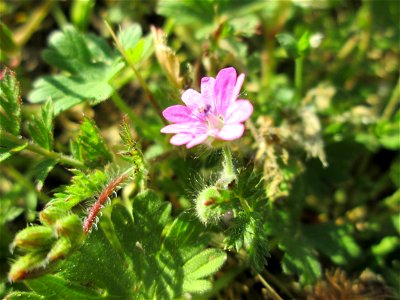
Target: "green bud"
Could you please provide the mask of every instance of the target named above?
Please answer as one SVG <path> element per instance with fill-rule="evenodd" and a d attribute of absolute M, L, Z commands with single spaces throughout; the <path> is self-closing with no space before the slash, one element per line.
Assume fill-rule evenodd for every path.
<path fill-rule="evenodd" d="M 41 250 L 45 250 L 49 248 L 55 239 L 55 235 L 52 228 L 45 226 L 32 226 L 24 229 L 17 233 L 12 244 L 11 245 L 11 249 L 14 249 L 16 247 L 26 251 Z"/>
<path fill-rule="evenodd" d="M 27 254 L 19 258 L 12 265 L 8 277 L 10 282 L 13 282 L 25 279 L 29 277 L 33 277 L 36 274 L 43 273 L 43 269 L 48 263 L 46 257 L 46 252 L 40 251 L 36 251 Z"/>
<path fill-rule="evenodd" d="M 210 223 L 215 223 L 228 211 L 228 207 L 225 201 L 225 197 L 223 197 L 216 187 L 212 186 L 214 187 L 209 187 L 203 190 L 198 196 L 196 200 L 196 208 L 197 214 L 201 222 L 205 224 Z"/>
<path fill-rule="evenodd" d="M 41 211 L 39 215 L 40 221 L 44 224 L 49 225 L 53 225 L 54 223 L 65 215 L 66 215 L 66 210 L 57 206 L 48 206 L 43 210 Z"/>
<path fill-rule="evenodd" d="M 47 259 L 51 262 L 53 262 L 62 258 L 64 258 L 70 253 L 72 249 L 72 245 L 70 240 L 68 238 L 62 237 L 55 243 L 47 255 Z"/>
<path fill-rule="evenodd" d="M 56 222 L 55 226 L 55 230 L 58 236 L 65 237 L 69 239 L 73 244 L 80 244 L 84 237 L 84 231 L 83 233 L 82 223 L 78 215 L 74 214 L 73 214 L 66 216 Z"/>

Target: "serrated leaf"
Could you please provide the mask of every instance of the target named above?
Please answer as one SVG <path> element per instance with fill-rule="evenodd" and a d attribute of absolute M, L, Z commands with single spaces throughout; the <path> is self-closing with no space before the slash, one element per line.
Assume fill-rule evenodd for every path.
<path fill-rule="evenodd" d="M 34 167 L 34 172 L 36 179 L 36 187 L 39 192 L 42 188 L 45 180 L 48 174 L 54 167 L 57 163 L 58 162 L 52 159 L 45 159 L 41 161 Z"/>
<path fill-rule="evenodd" d="M 249 214 L 241 211 L 233 221 L 233 225 L 227 230 L 227 236 L 224 241 L 226 249 L 229 249 L 238 251 L 243 248 L 247 251 L 249 264 L 256 270 L 260 272 L 267 263 L 266 257 L 269 257 L 269 249 L 267 233 L 263 225 L 261 216 L 256 213 Z"/>
<path fill-rule="evenodd" d="M 21 120 L 21 100 L 20 96 L 19 83 L 17 82 L 15 73 L 9 69 L 5 68 L 6 69 L 0 70 L 0 114 L 1 118 L 0 125 L 0 129 L 17 136 L 20 132 Z"/>
<path fill-rule="evenodd" d="M 75 141 L 71 145 L 72 153 L 75 158 L 81 161 L 85 162 L 86 165 L 93 168 L 95 167 L 104 165 L 111 161 L 112 161 L 112 155 L 107 146 L 99 130 L 93 121 L 85 117 L 83 122 L 80 127 L 80 132 L 78 136 Z"/>
<path fill-rule="evenodd" d="M 184 272 L 188 280 L 194 280 L 202 278 L 210 275 L 214 273 L 220 269 L 224 263 L 226 259 L 226 254 L 224 251 L 217 249 L 207 249 L 190 259 L 183 267 Z"/>
<path fill-rule="evenodd" d="M 54 114 L 52 101 L 48 100 L 42 107 L 41 112 L 41 116 L 39 117 L 33 116 L 28 126 L 28 130 L 31 137 L 35 143 L 44 148 L 48 150 L 53 150 L 53 140 L 54 142 L 53 133 L 53 116 Z"/>
<path fill-rule="evenodd" d="M 284 272 L 288 274 L 297 274 L 300 279 L 300 283 L 304 285 L 314 284 L 321 275 L 321 266 L 314 252 L 307 243 L 302 240 L 289 237 L 285 237 L 278 246 L 285 252 L 282 262 L 282 267 Z"/>
<path fill-rule="evenodd" d="M 111 51 L 104 40 L 80 33 L 70 26 L 66 26 L 62 31 L 58 31 L 52 34 L 49 40 L 49 48 L 43 52 L 43 57 L 46 62 L 62 71 L 68 72 L 70 74 L 64 75 L 45 76 L 35 81 L 33 91 L 28 95 L 28 99 L 33 103 L 41 102 L 51 97 L 54 102 L 54 110 L 56 115 L 69 108 L 86 100 L 93 105 L 105 100 L 112 94 L 113 90 L 109 82 L 124 65 L 117 55 L 113 55 Z"/>

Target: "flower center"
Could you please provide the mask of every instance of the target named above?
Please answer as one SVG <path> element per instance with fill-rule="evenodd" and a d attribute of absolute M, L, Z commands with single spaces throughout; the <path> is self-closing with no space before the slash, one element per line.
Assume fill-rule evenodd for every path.
<path fill-rule="evenodd" d="M 220 130 L 223 128 L 224 124 L 224 118 L 222 117 L 224 116 L 211 114 L 207 116 L 207 121 L 209 129 L 216 129 Z"/>

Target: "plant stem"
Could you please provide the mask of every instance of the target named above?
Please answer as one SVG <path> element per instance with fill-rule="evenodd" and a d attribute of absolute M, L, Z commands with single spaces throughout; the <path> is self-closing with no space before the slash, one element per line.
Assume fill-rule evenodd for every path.
<path fill-rule="evenodd" d="M 303 95 L 302 94 L 302 79 L 303 67 L 304 57 L 301 56 L 295 59 L 295 87 L 296 91 L 295 98 L 297 104 L 299 104 L 301 101 Z"/>
<path fill-rule="evenodd" d="M 223 148 L 224 164 L 224 173 L 229 176 L 235 177 L 235 175 L 233 167 L 232 157 L 231 152 L 228 146 L 224 146 Z"/>
<path fill-rule="evenodd" d="M 390 119 L 397 106 L 399 105 L 400 91 L 400 78 L 399 78 L 396 86 L 390 98 L 388 103 L 383 112 L 382 117 L 384 119 Z"/>
<path fill-rule="evenodd" d="M 41 155 L 55 160 L 62 164 L 68 165 L 80 169 L 86 169 L 86 166 L 81 162 L 71 157 L 52 151 L 50 151 L 38 145 L 34 144 L 25 138 L 15 136 L 6 132 L 2 132 L 1 138 L 4 138 L 9 141 L 15 144 L 19 145 L 28 144 L 25 149 L 30 151 Z"/>
<path fill-rule="evenodd" d="M 260 274 L 257 274 L 257 276 L 261 282 L 266 288 L 269 293 L 274 300 L 284 300 L 279 295 L 268 283 Z"/>
<path fill-rule="evenodd" d="M 148 99 L 160 117 L 164 124 L 168 124 L 166 120 L 164 118 L 162 114 L 162 111 L 151 91 L 147 84 L 141 76 L 129 58 L 126 54 L 122 46 L 119 41 L 114 32 L 108 23 L 105 20 L 105 24 L 111 35 L 118 49 L 126 61 L 133 71 L 140 84 L 144 91 Z"/>

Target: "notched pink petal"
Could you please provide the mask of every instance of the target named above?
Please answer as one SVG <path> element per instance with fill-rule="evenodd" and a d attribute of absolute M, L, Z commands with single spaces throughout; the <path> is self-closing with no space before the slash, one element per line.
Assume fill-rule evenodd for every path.
<path fill-rule="evenodd" d="M 179 146 L 186 144 L 192 139 L 192 135 L 191 134 L 187 134 L 182 133 L 174 135 L 170 140 L 170 143 L 174 145 Z"/>
<path fill-rule="evenodd" d="M 171 124 L 166 126 L 161 129 L 161 133 L 193 133 L 193 134 L 206 132 L 207 128 L 205 124 L 198 122 L 191 122 L 189 123 Z"/>
<path fill-rule="evenodd" d="M 202 143 L 208 138 L 208 134 L 202 134 L 195 136 L 190 142 L 186 144 L 186 148 L 188 149 L 193 147 Z"/>
<path fill-rule="evenodd" d="M 235 68 L 229 67 L 231 68 L 226 68 L 221 70 L 217 75 L 214 88 L 214 96 L 218 113 L 224 114 L 231 101 L 232 94 L 234 90 L 237 76 Z"/>
<path fill-rule="evenodd" d="M 211 77 L 203 77 L 201 80 L 201 97 L 204 105 L 210 105 L 214 108 L 215 107 L 214 100 L 214 91 L 215 79 Z"/>
<path fill-rule="evenodd" d="M 225 120 L 226 124 L 230 124 L 239 123 L 246 121 L 251 115 L 253 112 L 253 107 L 251 103 L 247 100 L 238 100 L 234 102 L 229 106 L 227 111 Z"/>
<path fill-rule="evenodd" d="M 184 123 L 193 121 L 192 111 L 187 107 L 182 105 L 174 105 L 165 109 L 162 113 L 165 118 L 169 121 L 173 123 Z"/>
<path fill-rule="evenodd" d="M 237 98 L 240 93 L 241 88 L 243 84 L 245 77 L 245 75 L 244 74 L 240 74 L 237 79 L 234 89 L 231 96 L 230 103 L 233 103 Z"/>
<path fill-rule="evenodd" d="M 184 103 L 191 109 L 196 108 L 203 105 L 202 98 L 201 94 L 198 92 L 192 89 L 188 89 L 182 94 L 181 98 Z"/>
<path fill-rule="evenodd" d="M 228 140 L 226 141 L 237 139 L 241 137 L 243 135 L 244 131 L 245 128 L 243 124 L 226 124 L 219 132 L 217 138 L 224 140 Z"/>

